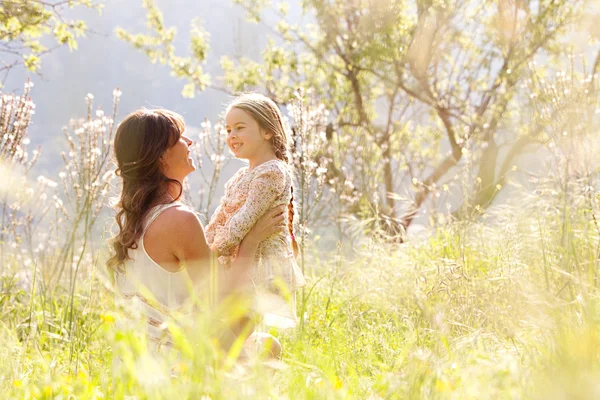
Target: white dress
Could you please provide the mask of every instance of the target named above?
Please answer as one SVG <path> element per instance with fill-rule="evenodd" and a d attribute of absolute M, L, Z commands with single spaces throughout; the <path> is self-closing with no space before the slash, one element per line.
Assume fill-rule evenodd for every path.
<path fill-rule="evenodd" d="M 176 272 L 170 272 L 166 270 L 150 258 L 144 246 L 144 235 L 149 227 L 164 210 L 173 207 L 183 205 L 179 202 L 155 206 L 147 214 L 142 234 L 139 239 L 137 248 L 128 250 L 130 259 L 124 263 L 124 273 L 116 273 L 115 282 L 117 290 L 116 297 L 116 303 L 124 310 L 126 317 L 117 325 L 126 329 L 140 320 L 144 320 L 150 345 L 152 351 L 159 351 L 163 346 L 172 347 L 172 343 L 164 324 L 170 320 L 174 313 L 183 313 L 187 312 L 190 295 L 191 282 L 187 272 L 184 268 Z"/>

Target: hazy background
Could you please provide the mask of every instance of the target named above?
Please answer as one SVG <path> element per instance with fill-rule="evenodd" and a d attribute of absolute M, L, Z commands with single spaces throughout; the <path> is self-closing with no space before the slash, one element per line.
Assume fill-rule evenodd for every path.
<path fill-rule="evenodd" d="M 86 116 L 86 105 L 84 99 L 88 93 L 94 94 L 94 107 L 102 106 L 108 113 L 112 106 L 112 91 L 118 86 L 123 93 L 118 109 L 117 122 L 129 113 L 141 107 L 166 107 L 183 115 L 193 138 L 204 118 L 215 121 L 223 110 L 229 96 L 212 88 L 197 94 L 194 99 L 186 99 L 180 94 L 185 82 L 172 77 L 167 66 L 151 63 L 146 55 L 116 37 L 114 28 L 121 27 L 132 33 L 147 33 L 145 11 L 140 0 L 105 0 L 102 14 L 82 7 L 63 11 L 67 19 L 83 19 L 90 30 L 86 37 L 78 39 L 79 50 L 70 51 L 64 46 L 42 57 L 41 75 L 32 74 L 21 67 L 13 69 L 4 83 L 4 92 L 21 92 L 23 84 L 29 77 L 35 85 L 31 95 L 37 107 L 29 132 L 31 141 L 30 150 L 38 146 L 42 146 L 42 154 L 31 176 L 44 175 L 54 178 L 62 166 L 60 152 L 67 148 L 61 129 L 73 118 Z M 189 25 L 194 18 L 202 18 L 206 30 L 210 35 L 210 52 L 204 71 L 215 78 L 220 75 L 220 59 L 224 54 L 234 58 L 244 57 L 259 60 L 262 49 L 266 46 L 270 29 L 278 20 L 270 20 L 267 13 L 264 25 L 246 22 L 244 10 L 227 0 L 157 0 L 158 7 L 163 11 L 165 26 L 176 26 L 178 30 L 175 43 L 179 56 L 188 54 Z M 547 156 L 543 149 L 517 159 L 515 164 L 525 167 L 530 175 L 544 170 Z M 232 160 L 227 163 L 219 182 L 217 196 L 221 196 L 223 184 L 243 162 Z M 298 0 L 290 2 L 288 20 L 300 21 L 300 5 Z M 194 194 L 201 184 L 198 174 L 192 174 L 190 180 Z M 529 176 L 516 173 L 512 177 L 523 185 L 528 185 Z M 505 190 L 494 202 L 498 204 L 510 199 L 510 190 Z M 454 206 L 460 204 L 460 198 L 446 200 Z M 421 209 L 419 222 L 426 217 Z M 419 228 L 417 224 L 410 229 Z"/>
<path fill-rule="evenodd" d="M 118 120 L 141 106 L 169 108 L 183 115 L 190 130 L 194 131 L 204 119 L 216 120 L 229 96 L 222 92 L 210 89 L 196 95 L 196 99 L 184 99 L 181 93 L 184 83 L 171 76 L 167 66 L 151 63 L 144 53 L 133 50 L 131 45 L 118 39 L 114 33 L 115 28 L 119 26 L 133 32 L 146 32 L 145 11 L 140 0 L 106 0 L 101 16 L 95 11 L 79 7 L 72 10 L 65 10 L 66 18 L 81 19 L 86 21 L 90 30 L 96 32 L 78 40 L 79 50 L 69 51 L 66 46 L 44 56 L 40 75 L 32 74 L 21 67 L 11 70 L 5 82 L 4 92 L 21 92 L 24 83 L 29 77 L 35 85 L 31 94 L 36 106 L 36 112 L 29 130 L 31 142 L 30 149 L 42 145 L 42 155 L 34 168 L 33 175 L 55 176 L 62 165 L 60 154 L 66 144 L 61 129 L 68 123 L 70 118 L 86 116 L 86 105 L 84 99 L 88 93 L 94 94 L 94 106 L 102 106 L 108 113 L 112 105 L 112 92 L 117 86 L 123 92 L 118 109 Z M 187 52 L 190 22 L 197 17 L 204 20 L 206 30 L 210 33 L 210 54 L 206 67 L 206 72 L 218 77 L 220 69 L 220 57 L 224 55 L 259 59 L 261 50 L 267 43 L 267 27 L 247 22 L 243 10 L 227 1 L 211 0 L 160 0 L 156 3 L 164 11 L 164 21 L 166 26 L 178 26 L 176 45 L 181 56 Z M 222 176 L 225 181 L 242 163 L 234 160 L 229 162 Z M 295 2 L 291 1 L 290 14 L 299 9 Z M 191 181 L 196 190 L 195 180 L 192 175 Z"/>

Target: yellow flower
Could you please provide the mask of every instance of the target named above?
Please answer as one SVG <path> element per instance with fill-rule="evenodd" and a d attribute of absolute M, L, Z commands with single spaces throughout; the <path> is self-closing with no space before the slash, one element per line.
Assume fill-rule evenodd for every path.
<path fill-rule="evenodd" d="M 113 315 L 108 314 L 104 314 L 102 315 L 101 316 L 101 320 L 106 323 L 111 324 L 115 322 L 115 319 Z"/>
<path fill-rule="evenodd" d="M 336 376 L 335 380 L 335 384 L 334 385 L 335 389 L 341 389 L 343 387 L 343 383 L 341 379 L 340 378 Z"/>
<path fill-rule="evenodd" d="M 20 380 L 15 380 L 11 383 L 13 383 L 13 386 L 17 387 L 21 387 L 22 385 L 22 381 Z"/>

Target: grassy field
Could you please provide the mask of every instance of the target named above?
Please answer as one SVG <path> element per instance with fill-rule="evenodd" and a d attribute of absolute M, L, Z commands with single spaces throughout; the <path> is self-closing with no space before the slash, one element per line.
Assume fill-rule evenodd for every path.
<path fill-rule="evenodd" d="M 582 194 L 566 198 L 560 194 L 553 197 L 529 197 L 518 206 L 496 207 L 475 222 L 455 222 L 435 230 L 425 238 L 396 246 L 372 239 L 358 239 L 349 252 L 344 242 L 338 251 L 317 252 L 318 242 L 307 247 L 311 269 L 309 285 L 300 296 L 300 312 L 305 312 L 304 324 L 293 331 L 275 332 L 285 344 L 283 362 L 275 365 L 254 363 L 236 367 L 218 350 L 210 329 L 197 329 L 194 335 L 175 334 L 180 357 L 160 365 L 145 353 L 143 337 L 114 329 L 120 317 L 114 313 L 111 294 L 101 276 L 102 265 L 84 265 L 74 291 L 44 285 L 44 265 L 36 265 L 36 279 L 24 283 L 17 273 L 22 266 L 15 262 L 6 262 L 0 294 L 0 392 L 3 399 L 123 398 L 131 394 L 143 399 L 326 398 L 385 399 L 389 398 L 490 399 L 516 398 L 587 399 L 600 397 L 598 305 L 599 230 L 595 217 L 598 213 L 597 198 Z M 125 360 L 113 377 L 112 352 L 118 352 Z M 213 316 L 202 315 L 198 325 L 210 328 Z"/>

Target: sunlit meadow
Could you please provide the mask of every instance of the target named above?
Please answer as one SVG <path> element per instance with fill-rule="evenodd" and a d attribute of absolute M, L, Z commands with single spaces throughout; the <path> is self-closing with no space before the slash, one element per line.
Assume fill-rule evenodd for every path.
<path fill-rule="evenodd" d="M 600 94 L 598 87 L 600 56 L 571 51 L 555 57 L 554 64 L 542 68 L 534 58 L 523 63 L 520 80 L 511 81 L 511 68 L 499 74 L 506 103 L 490 95 L 496 107 L 456 129 L 457 143 L 444 144 L 439 133 L 445 126 L 444 114 L 459 126 L 461 109 L 431 103 L 432 110 L 441 110 L 436 132 L 427 120 L 396 126 L 388 123 L 389 139 L 372 132 L 367 117 L 335 108 L 342 100 L 325 98 L 318 88 L 289 87 L 289 96 L 280 103 L 294 132 L 293 162 L 296 172 L 296 235 L 301 245 L 298 261 L 309 283 L 298 295 L 299 326 L 288 330 L 269 330 L 283 342 L 283 358 L 277 362 L 259 356 L 239 361 L 240 342 L 221 350 L 223 314 L 236 308 L 212 304 L 205 292 L 196 295 L 196 318 L 175 316 L 166 326 L 175 341 L 175 350 L 158 359 L 148 354 L 142 326 L 121 326 L 122 312 L 115 305 L 111 275 L 105 267 L 113 215 L 111 204 L 119 189 L 111 150 L 121 97 L 136 95 L 113 90 L 113 104 L 98 105 L 89 93 L 63 129 L 64 149 L 58 155 L 31 148 L 27 128 L 35 118 L 35 86 L 28 81 L 20 94 L 0 93 L 0 399 L 76 399 L 127 398 L 150 399 L 339 399 L 600 399 Z M 221 120 L 205 120 L 193 138 L 199 184 L 186 183 L 185 199 L 206 220 L 216 205 L 224 166 L 231 160 Z M 486 150 L 498 144 L 509 161 L 491 166 L 499 171 L 492 186 L 481 189 Z M 430 180 L 438 146 L 451 155 L 455 144 L 460 151 L 446 179 Z M 57 176 L 34 176 L 32 170 L 39 157 L 54 157 L 62 164 Z M 387 164 L 407 178 L 400 194 L 386 190 Z M 386 208 L 393 203 L 407 202 L 406 213 L 394 218 Z M 525 163 L 509 157 L 522 138 Z M 425 138 L 412 140 L 411 128 Z M 415 217 L 421 225 L 406 230 Z M 492 191 L 483 203 L 482 193 Z"/>

